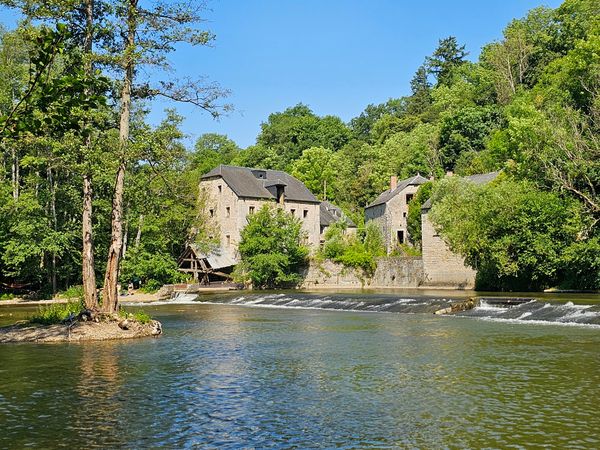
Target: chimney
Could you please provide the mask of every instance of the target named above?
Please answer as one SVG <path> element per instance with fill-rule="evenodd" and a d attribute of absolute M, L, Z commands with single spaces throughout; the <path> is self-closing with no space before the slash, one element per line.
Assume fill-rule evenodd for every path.
<path fill-rule="evenodd" d="M 397 177 L 396 175 L 392 175 L 390 178 L 390 191 L 393 191 L 397 186 Z"/>

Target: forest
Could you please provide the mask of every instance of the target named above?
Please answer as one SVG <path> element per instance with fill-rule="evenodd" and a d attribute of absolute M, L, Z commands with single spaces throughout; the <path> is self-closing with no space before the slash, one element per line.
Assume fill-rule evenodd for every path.
<path fill-rule="evenodd" d="M 199 177 L 220 163 L 285 170 L 303 181 L 313 193 L 340 206 L 362 227 L 364 207 L 388 186 L 390 175 L 434 177 L 432 217 L 446 241 L 480 272 L 479 287 L 502 289 L 539 289 L 555 286 L 578 289 L 600 289 L 600 4 L 595 0 L 566 0 L 558 9 L 539 7 L 506 25 L 502 38 L 483 47 L 476 63 L 468 59 L 469 50 L 454 36 L 440 38 L 438 46 L 415 71 L 408 96 L 392 97 L 384 103 L 367 105 L 362 113 L 346 123 L 335 115 L 319 116 L 303 103 L 265 117 L 254 145 L 243 149 L 225 135 L 204 134 L 188 149 L 176 109 L 167 110 L 158 127 L 148 123 L 149 101 L 157 96 L 192 104 L 215 117 L 228 113 L 227 90 L 205 79 L 177 79 L 166 57 L 181 42 L 191 45 L 210 45 L 215 36 L 204 28 L 194 2 L 162 4 L 149 11 L 133 0 L 38 1 L 34 0 L 0 0 L 1 5 L 19 10 L 24 18 L 15 30 L 0 30 L 0 279 L 4 288 L 20 286 L 47 296 L 83 282 L 88 306 L 96 302 L 96 286 L 110 302 L 119 280 L 141 279 L 148 290 L 181 279 L 176 261 L 186 242 L 204 239 L 203 222 L 198 205 Z M 466 175 L 501 170 L 498 180 L 485 186 L 472 186 L 449 174 Z M 165 72 L 164 82 L 156 82 L 144 76 L 149 70 Z"/>

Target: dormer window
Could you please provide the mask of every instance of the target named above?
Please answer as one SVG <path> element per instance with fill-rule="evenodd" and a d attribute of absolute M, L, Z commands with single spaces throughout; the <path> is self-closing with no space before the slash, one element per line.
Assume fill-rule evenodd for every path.
<path fill-rule="evenodd" d="M 252 173 L 255 178 L 266 180 L 266 171 L 264 170 L 252 170 Z"/>

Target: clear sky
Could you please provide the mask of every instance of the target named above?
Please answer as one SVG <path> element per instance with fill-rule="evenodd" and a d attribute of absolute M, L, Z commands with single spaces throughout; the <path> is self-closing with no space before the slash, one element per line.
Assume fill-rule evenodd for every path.
<path fill-rule="evenodd" d="M 440 38 L 454 35 L 470 52 L 469 59 L 476 60 L 483 45 L 501 37 L 503 28 L 513 19 L 524 16 L 529 9 L 542 5 L 557 7 L 561 2 L 557 0 L 268 0 L 210 0 L 206 26 L 218 36 L 212 48 L 181 48 L 170 58 L 179 76 L 205 76 L 233 92 L 227 102 L 234 104 L 235 111 L 215 122 L 207 113 L 184 106 L 176 108 L 186 118 L 183 128 L 192 141 L 205 132 L 225 133 L 242 147 L 253 144 L 263 122 L 271 112 L 281 111 L 300 102 L 308 105 L 319 115 L 334 114 L 346 121 L 356 116 L 369 104 L 408 94 L 410 79 L 425 57 L 433 52 Z M 156 101 L 152 106 L 151 122 L 159 122 L 168 103 Z M 3 22 L 12 27 L 13 18 L 1 10 Z"/>

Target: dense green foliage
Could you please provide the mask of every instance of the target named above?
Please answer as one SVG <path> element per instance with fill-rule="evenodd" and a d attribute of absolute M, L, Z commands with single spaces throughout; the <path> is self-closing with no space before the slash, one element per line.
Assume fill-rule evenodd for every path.
<path fill-rule="evenodd" d="M 300 220 L 280 208 L 268 205 L 264 205 L 259 211 L 249 217 L 248 223 L 241 232 L 241 240 L 239 246 L 241 261 L 236 267 L 235 278 L 244 283 L 251 281 L 253 288 L 259 288 L 289 287 L 297 284 L 300 280 L 299 270 L 305 264 L 309 249 L 303 244 L 304 238 Z"/>
<path fill-rule="evenodd" d="M 435 187 L 432 215 L 442 237 L 480 270 L 480 285 L 492 288 L 539 288 L 556 285 L 578 288 L 600 288 L 598 252 L 600 208 L 600 4 L 597 0 L 567 0 L 557 9 L 540 7 L 509 23 L 501 39 L 485 46 L 476 60 L 455 37 L 444 37 L 414 72 L 410 95 L 366 106 L 363 112 L 346 123 L 333 115 L 319 116 L 302 103 L 268 115 L 253 146 L 242 149 L 224 135 L 204 134 L 191 150 L 186 149 L 179 125 L 181 118 L 170 110 L 157 128 L 147 124 L 143 90 L 135 100 L 127 156 L 122 283 L 137 277 L 152 285 L 180 279 L 175 263 L 187 240 L 207 241 L 209 237 L 198 200 L 198 177 L 221 163 L 286 170 L 303 181 L 318 196 L 338 204 L 360 225 L 364 206 L 388 187 L 390 174 L 405 178 L 418 174 L 439 179 L 448 171 L 463 175 L 502 170 L 504 180 L 484 188 L 452 188 L 454 182 Z M 31 290 L 56 291 L 81 282 L 81 183 L 86 172 L 94 178 L 94 226 L 98 276 L 109 245 L 112 183 L 117 167 L 114 151 L 117 141 L 116 81 L 104 78 L 100 69 L 91 77 L 81 73 L 80 30 L 68 32 L 64 27 L 22 25 L 14 31 L 0 30 L 0 120 L 2 156 L 0 175 L 0 283 L 27 284 Z M 324 252 L 353 267 L 371 267 L 364 241 L 346 242 L 331 234 Z M 269 276 L 255 279 L 257 285 L 291 282 L 281 268 L 291 263 L 285 258 L 273 262 L 257 255 L 253 263 Z M 420 241 L 420 206 L 429 195 L 424 187 L 410 205 L 408 223 L 414 245 Z M 98 27 L 100 59 L 110 60 L 111 28 L 100 20 Z M 45 19 L 55 13 L 76 21 L 52 1 L 57 10 L 30 9 L 36 18 Z M 40 2 L 6 2 L 2 3 L 36 5 Z"/>
<path fill-rule="evenodd" d="M 55 303 L 39 307 L 38 311 L 29 318 L 30 322 L 46 325 L 58 324 L 64 321 L 70 317 L 74 317 L 84 310 L 84 305 L 80 302 L 70 302 L 66 303 Z"/>
<path fill-rule="evenodd" d="M 528 290 L 545 288 L 559 283 L 564 260 L 564 251 L 576 242 L 578 232 L 582 227 L 580 207 L 575 201 L 561 197 L 554 193 L 538 190 L 529 182 L 523 181 L 501 180 L 481 186 L 455 178 L 449 178 L 437 184 L 433 199 L 435 205 L 431 212 L 432 220 L 441 227 L 452 249 L 466 256 L 468 264 L 478 269 L 478 288 L 524 289 Z"/>
<path fill-rule="evenodd" d="M 372 275 L 377 267 L 376 258 L 385 255 L 385 249 L 381 233 L 374 223 L 367 224 L 361 236 L 356 234 L 347 234 L 347 228 L 344 222 L 340 221 L 330 226 L 325 234 L 325 242 L 319 252 L 319 256 L 342 264 L 347 267 L 362 269 L 368 275 Z"/>

